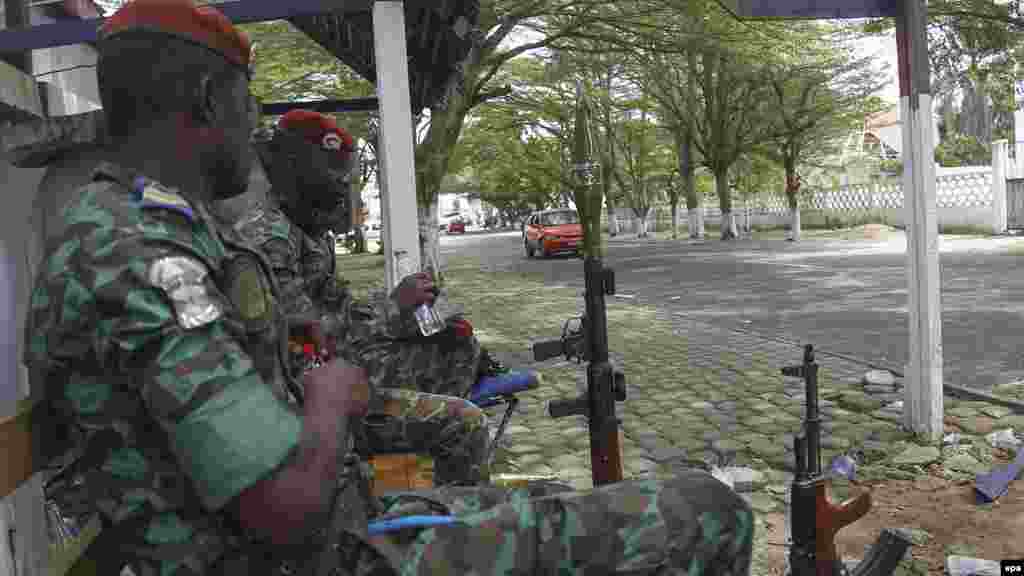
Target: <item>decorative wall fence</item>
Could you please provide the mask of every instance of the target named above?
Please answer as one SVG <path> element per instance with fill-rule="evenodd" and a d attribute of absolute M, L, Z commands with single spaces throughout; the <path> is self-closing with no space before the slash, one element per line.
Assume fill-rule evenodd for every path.
<path fill-rule="evenodd" d="M 1018 147 L 1015 159 L 1008 157 L 1006 141 L 993 142 L 993 166 L 980 166 L 949 168 L 936 167 L 936 207 L 940 227 L 967 227 L 982 228 L 1001 233 L 1007 229 L 1007 188 L 1004 180 L 1024 179 L 1024 144 Z M 846 220 L 870 217 L 894 225 L 906 225 L 902 179 L 893 178 L 885 181 L 840 187 L 828 190 L 812 190 L 809 199 L 806 194 L 801 201 L 801 216 L 805 223 L 811 219 L 829 217 Z M 734 198 L 734 209 L 738 226 L 742 226 L 748 214 L 752 226 L 780 226 L 790 223 L 786 200 L 781 195 L 755 198 L 746 206 L 741 198 Z M 631 210 L 627 208 L 616 210 L 620 225 L 627 231 L 637 229 L 638 223 Z M 716 205 L 704 205 L 703 210 L 706 224 L 718 225 L 722 214 Z M 649 231 L 653 231 L 657 218 L 664 224 L 670 216 L 669 207 L 658 207 L 656 218 L 649 218 Z M 685 205 L 681 209 L 681 227 L 687 223 Z"/>

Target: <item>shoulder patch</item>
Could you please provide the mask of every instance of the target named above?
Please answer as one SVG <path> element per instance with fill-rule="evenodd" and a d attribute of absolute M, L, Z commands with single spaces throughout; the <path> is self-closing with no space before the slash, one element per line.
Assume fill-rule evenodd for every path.
<path fill-rule="evenodd" d="M 225 273 L 227 288 L 227 295 L 238 312 L 246 326 L 246 330 L 251 333 L 265 330 L 270 326 L 275 316 L 274 303 L 270 282 L 256 258 L 248 253 L 239 253 L 230 259 L 225 266 Z"/>
<path fill-rule="evenodd" d="M 134 189 L 136 198 L 141 208 L 146 209 L 161 209 L 175 211 L 184 215 L 191 221 L 195 218 L 190 204 L 181 196 L 174 191 L 154 181 L 139 176 L 134 183 Z"/>
<path fill-rule="evenodd" d="M 205 265 L 192 258 L 180 256 L 167 256 L 149 264 L 148 279 L 150 283 L 163 291 L 173 304 L 179 325 L 188 330 L 211 323 L 223 315 L 223 307 L 217 296 L 207 283 L 208 271 Z"/>

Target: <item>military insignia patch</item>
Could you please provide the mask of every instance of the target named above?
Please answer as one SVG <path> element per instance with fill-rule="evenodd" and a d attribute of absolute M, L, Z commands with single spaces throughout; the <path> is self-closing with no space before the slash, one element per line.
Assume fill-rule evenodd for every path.
<path fill-rule="evenodd" d="M 183 214 L 191 221 L 194 217 L 192 208 L 185 199 L 173 191 L 153 181 L 140 177 L 135 180 L 135 192 L 136 198 L 142 208 L 171 210 Z"/>
<path fill-rule="evenodd" d="M 273 302 L 271 292 L 263 270 L 255 259 L 247 255 L 242 255 L 232 259 L 228 267 L 228 280 L 229 286 L 228 293 L 248 331 L 261 331 L 271 324 L 273 317 Z"/>
<path fill-rule="evenodd" d="M 267 313 L 268 306 L 259 271 L 252 268 L 241 271 L 235 281 L 235 283 L 239 297 L 238 302 L 241 315 L 247 321 L 261 318 Z"/>
<path fill-rule="evenodd" d="M 207 287 L 206 280 L 208 273 L 206 267 L 198 261 L 191 258 L 176 256 L 171 256 L 156 260 L 149 266 L 148 277 L 150 283 L 164 291 L 173 304 L 179 325 L 186 329 L 193 329 L 210 323 L 221 317 L 223 311 L 217 297 Z"/>

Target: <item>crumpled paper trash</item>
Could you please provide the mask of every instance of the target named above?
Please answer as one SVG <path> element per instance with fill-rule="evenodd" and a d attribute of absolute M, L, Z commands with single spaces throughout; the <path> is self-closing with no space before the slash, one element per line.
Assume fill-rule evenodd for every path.
<path fill-rule="evenodd" d="M 849 455 L 839 455 L 832 460 L 829 471 L 830 475 L 837 476 L 841 476 L 851 481 L 855 481 L 857 463 L 855 459 Z"/>
<path fill-rule="evenodd" d="M 727 485 L 730 489 L 734 489 L 734 482 L 731 474 L 726 470 L 717 466 L 713 466 L 711 470 L 711 475 L 722 483 Z"/>
<path fill-rule="evenodd" d="M 943 437 L 942 444 L 944 446 L 950 446 L 959 444 L 962 438 L 962 434 L 953 432 Z"/>
<path fill-rule="evenodd" d="M 1008 449 L 1016 449 L 1023 443 L 1015 435 L 1013 429 L 1004 429 L 989 433 L 986 437 L 990 445 L 997 448 Z"/>
<path fill-rule="evenodd" d="M 711 471 L 712 476 L 724 483 L 738 493 L 745 493 L 752 492 L 764 482 L 764 474 L 752 468 L 743 466 L 714 466 Z"/>
<path fill-rule="evenodd" d="M 1000 576 L 1000 562 L 956 555 L 947 557 L 946 566 L 946 571 L 949 576 Z"/>

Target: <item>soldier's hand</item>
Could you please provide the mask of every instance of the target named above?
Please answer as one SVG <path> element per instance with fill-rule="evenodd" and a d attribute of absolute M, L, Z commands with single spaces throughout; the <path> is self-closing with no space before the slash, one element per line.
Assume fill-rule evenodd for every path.
<path fill-rule="evenodd" d="M 335 359 L 320 367 L 311 370 L 304 375 L 304 385 L 308 403 L 311 409 L 333 415 L 342 414 L 353 416 L 363 416 L 367 413 L 369 398 L 369 386 L 365 370 L 340 359 Z"/>
<path fill-rule="evenodd" d="M 415 308 L 424 303 L 433 303 L 437 292 L 431 277 L 428 273 L 422 272 L 405 277 L 395 289 L 395 298 L 400 310 L 410 310 Z"/>

